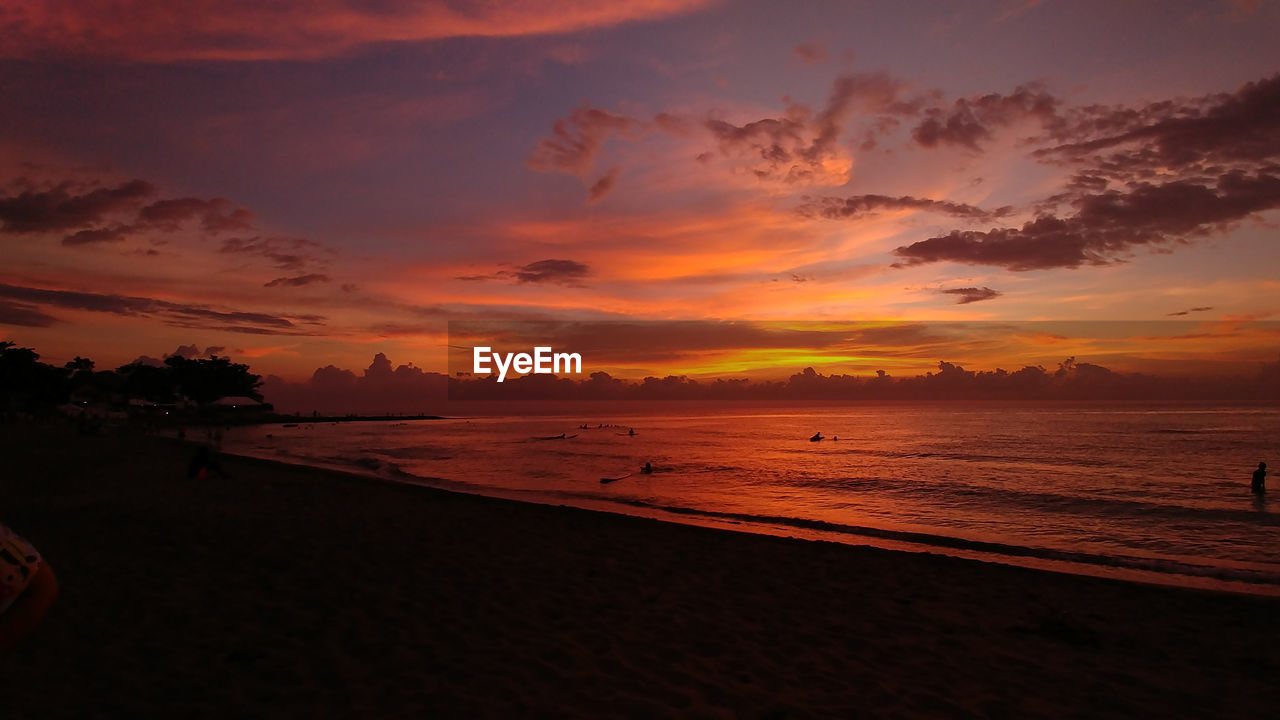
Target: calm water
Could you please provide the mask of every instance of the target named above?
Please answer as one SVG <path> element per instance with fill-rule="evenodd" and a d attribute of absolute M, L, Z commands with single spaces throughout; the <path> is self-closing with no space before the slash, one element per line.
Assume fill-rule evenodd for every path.
<path fill-rule="evenodd" d="M 1271 506 L 1249 493 L 1249 478 L 1259 459 L 1280 468 L 1280 408 L 959 407 L 888 406 L 796 411 L 730 409 L 602 416 L 604 405 L 589 414 L 557 417 L 481 417 L 456 420 L 248 427 L 227 433 L 226 451 L 360 472 L 449 489 L 733 527 L 746 530 L 933 551 L 1078 572 L 1267 592 L 1280 591 L 1280 477 L 1273 473 Z M 807 441 L 816 430 L 840 440 Z M 638 472 L 645 461 L 654 463 L 653 475 Z M 608 485 L 599 480 L 634 473 Z"/>

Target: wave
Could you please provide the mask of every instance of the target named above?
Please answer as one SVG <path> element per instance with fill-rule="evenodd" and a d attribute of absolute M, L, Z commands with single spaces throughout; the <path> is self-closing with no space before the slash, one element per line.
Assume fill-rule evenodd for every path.
<path fill-rule="evenodd" d="M 893 459 L 915 459 L 946 460 L 968 462 L 981 462 L 1011 465 L 1025 463 L 1047 466 L 1105 467 L 1114 465 L 1114 461 L 1092 458 L 1024 456 L 1012 454 L 997 455 L 959 452 L 883 450 L 851 447 L 847 449 L 841 446 L 840 451 L 844 453 L 863 455 Z"/>
<path fill-rule="evenodd" d="M 927 485 L 916 485 L 914 491 L 947 495 L 982 507 L 1019 508 L 1058 514 L 1079 515 L 1101 520 L 1126 520 L 1144 521 L 1156 518 L 1166 520 L 1192 520 L 1213 525 L 1234 523 L 1280 527 L 1280 515 L 1244 509 L 1198 507 L 1166 502 L 1040 492 L 962 484 L 939 483 Z M 1238 484 L 1241 492 L 1245 490 L 1243 484 Z"/>
<path fill-rule="evenodd" d="M 802 518 L 709 510 L 653 503 L 637 499 L 602 496 L 595 499 L 679 515 L 750 524 L 781 526 L 853 536 L 883 539 L 932 547 L 971 551 L 1015 558 L 1029 558 L 1103 567 L 1266 585 L 1280 585 L 1280 570 L 1258 570 L 1193 563 L 1177 559 L 1091 553 L 967 539 L 953 536 L 915 531 L 897 530 L 845 524 Z"/>
<path fill-rule="evenodd" d="M 835 478 L 819 474 L 792 474 L 770 476 L 770 484 L 852 493 L 880 493 L 911 498 L 912 502 L 925 500 L 937 507 L 959 506 L 1024 510 L 1061 515 L 1079 515 L 1102 520 L 1192 520 L 1216 525 L 1231 523 L 1280 527 L 1280 514 L 1261 513 L 1256 510 L 1194 506 L 1148 498 L 1138 499 L 1080 494 L 1080 488 L 1071 488 L 1072 494 L 1045 491 L 1041 492 L 979 484 L 949 479 L 930 481 L 900 477 L 866 476 Z M 1225 482 L 1217 485 L 1224 490 L 1223 498 L 1231 498 L 1230 490 L 1242 492 L 1248 489 L 1240 482 Z M 1141 488 L 1116 488 L 1108 492 L 1133 495 L 1142 492 Z"/>

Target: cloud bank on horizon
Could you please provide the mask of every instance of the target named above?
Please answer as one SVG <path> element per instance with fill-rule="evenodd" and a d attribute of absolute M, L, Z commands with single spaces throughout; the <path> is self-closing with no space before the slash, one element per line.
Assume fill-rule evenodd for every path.
<path fill-rule="evenodd" d="M 606 4 L 550 0 L 508 6 L 465 2 L 190 3 L 180 11 L 136 2 L 0 2 L 0 215 L 0 325 L 5 335 L 55 358 L 97 351 L 109 365 L 175 344 L 232 348 L 269 373 L 299 378 L 318 365 L 356 366 L 372 347 L 442 370 L 446 320 L 950 319 L 971 320 L 1200 318 L 1231 321 L 1275 317 L 1280 286 L 1274 228 L 1280 204 L 1280 10 L 1275 3 L 1163 3 L 1157 15 L 1143 4 L 987 2 L 938 8 L 826 7 L 802 16 L 774 3 L 649 0 Z M 1000 359 L 956 340 L 953 359 L 994 366 Z M 1238 358 L 1255 363 L 1276 354 L 1263 342 Z"/>

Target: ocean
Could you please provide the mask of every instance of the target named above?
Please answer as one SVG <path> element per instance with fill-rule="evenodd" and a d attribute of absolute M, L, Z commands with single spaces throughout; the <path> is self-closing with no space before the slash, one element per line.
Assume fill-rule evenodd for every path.
<path fill-rule="evenodd" d="M 376 476 L 383 479 L 534 502 L 566 505 L 739 530 L 952 555 L 1062 571 L 1180 585 L 1280 595 L 1280 477 L 1272 476 L 1273 502 L 1250 492 L 1250 476 L 1259 461 L 1280 462 L 1280 408 L 1071 405 L 903 405 L 785 408 L 678 406 L 632 410 L 599 403 L 562 416 L 495 416 L 396 422 L 306 423 L 233 428 L 224 437 L 223 451 Z M 648 461 L 655 472 L 639 472 Z M 826 440 L 809 441 L 819 431 Z"/>

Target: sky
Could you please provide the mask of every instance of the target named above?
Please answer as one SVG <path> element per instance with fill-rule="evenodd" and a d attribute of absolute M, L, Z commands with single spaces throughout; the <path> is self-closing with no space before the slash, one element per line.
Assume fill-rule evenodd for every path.
<path fill-rule="evenodd" d="M 230 356 L 261 373 L 302 381 L 319 367 L 362 368 L 378 353 L 428 371 L 447 369 L 449 323 L 509 321 L 668 322 L 880 323 L 1070 321 L 1079 333 L 1020 332 L 1017 343 L 936 343 L 927 354 L 981 368 L 1073 354 L 1135 368 L 1166 368 L 1185 360 L 1263 362 L 1280 354 L 1280 334 L 1261 322 L 1280 320 L 1280 42 L 1280 3 L 1263 0 L 994 0 L 986 2 L 535 1 L 506 3 L 328 0 L 306 3 L 205 0 L 169 5 L 130 0 L 0 0 L 0 335 L 57 362 L 85 354 L 105 367 L 176 352 Z M 614 371 L 733 373 L 816 362 L 810 348 L 751 347 L 750 333 L 714 354 L 609 364 Z M 1181 329 L 1099 340 L 1099 321 L 1182 321 Z M 868 352 L 868 341 L 816 359 L 834 369 Z M 895 341 L 885 337 L 872 354 L 891 357 Z"/>

